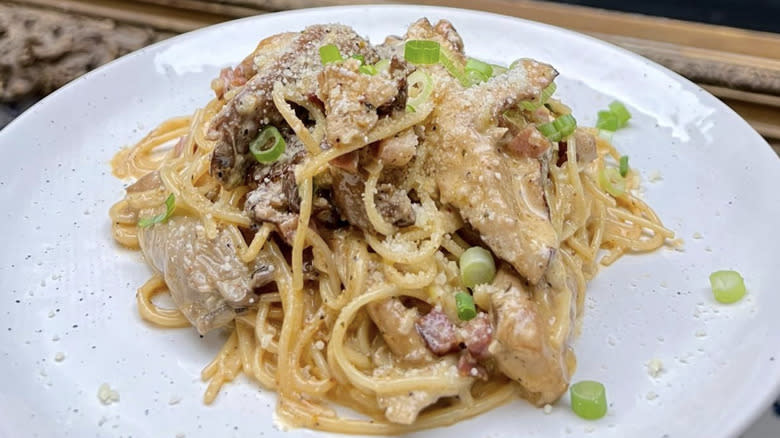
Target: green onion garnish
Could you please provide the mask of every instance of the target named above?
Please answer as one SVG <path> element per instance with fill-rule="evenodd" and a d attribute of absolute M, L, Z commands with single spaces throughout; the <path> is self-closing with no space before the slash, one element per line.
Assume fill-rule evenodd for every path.
<path fill-rule="evenodd" d="M 361 65 L 364 65 L 365 63 L 365 59 L 363 55 L 358 54 L 355 54 L 351 55 L 351 58 L 359 60 Z"/>
<path fill-rule="evenodd" d="M 472 288 L 479 284 L 488 283 L 492 282 L 496 272 L 494 260 L 490 252 L 483 248 L 475 246 L 467 249 L 459 258 L 459 264 L 462 283 L 467 287 Z"/>
<path fill-rule="evenodd" d="M 430 75 L 426 72 L 422 70 L 417 70 L 409 75 L 407 79 L 408 94 L 407 105 L 407 111 L 411 112 L 415 112 L 419 106 L 428 101 L 433 89 L 433 82 Z M 419 90 L 416 94 L 412 96 L 412 90 Z"/>
<path fill-rule="evenodd" d="M 611 131 L 603 129 L 599 129 L 598 132 L 599 137 L 607 141 L 607 142 L 611 142 L 615 131 Z"/>
<path fill-rule="evenodd" d="M 576 128 L 577 124 L 576 119 L 570 114 L 565 114 L 550 122 L 536 126 L 540 133 L 541 133 L 550 140 L 556 142 L 572 134 Z"/>
<path fill-rule="evenodd" d="M 620 176 L 625 177 L 627 174 L 629 170 L 629 166 L 628 161 L 629 159 L 627 155 L 624 155 L 620 157 L 619 164 L 619 170 Z"/>
<path fill-rule="evenodd" d="M 359 72 L 370 75 L 376 75 L 378 72 L 376 67 L 375 66 L 367 65 L 361 65 L 359 68 Z"/>
<path fill-rule="evenodd" d="M 328 44 L 320 47 L 319 51 L 321 62 L 324 65 L 329 63 L 343 61 L 342 56 L 337 46 L 333 44 Z"/>
<path fill-rule="evenodd" d="M 469 87 L 472 85 L 471 81 L 468 77 L 463 69 L 458 64 L 457 67 L 454 61 L 453 63 L 453 57 L 446 48 L 442 47 L 440 49 L 440 57 L 439 61 L 441 65 L 443 65 L 450 75 L 457 79 L 463 87 Z"/>
<path fill-rule="evenodd" d="M 581 381 L 570 386 L 570 392 L 572 410 L 579 416 L 585 419 L 594 420 L 602 418 L 607 413 L 607 404 L 605 388 L 603 384 L 595 381 Z"/>
<path fill-rule="evenodd" d="M 709 278 L 711 286 L 715 298 L 719 303 L 729 304 L 740 300 L 745 295 L 746 291 L 744 280 L 738 272 L 731 270 L 720 270 L 712 273 Z"/>
<path fill-rule="evenodd" d="M 257 161 L 264 164 L 269 164 L 275 162 L 284 152 L 286 148 L 286 143 L 279 132 L 278 129 L 272 126 L 267 126 L 250 145 L 250 151 Z"/>
<path fill-rule="evenodd" d="M 626 190 L 626 181 L 619 173 L 618 169 L 611 167 L 600 169 L 598 177 L 599 184 L 601 188 L 610 194 L 615 197 L 620 197 L 624 195 Z"/>
<path fill-rule="evenodd" d="M 487 81 L 493 74 L 493 69 L 491 65 L 487 63 L 478 60 L 474 58 L 468 58 L 465 67 L 465 71 L 471 80 L 472 79 L 473 83 L 477 83 Z"/>
<path fill-rule="evenodd" d="M 598 129 L 615 132 L 618 128 L 618 120 L 616 115 L 610 111 L 599 111 L 596 126 Z"/>
<path fill-rule="evenodd" d="M 573 133 L 576 128 L 577 124 L 576 119 L 570 114 L 566 114 L 559 117 L 552 122 L 554 126 L 560 134 L 561 138 L 567 137 Z"/>
<path fill-rule="evenodd" d="M 485 75 L 481 72 L 476 70 L 465 70 L 465 76 L 469 83 L 469 86 L 481 83 L 482 82 L 486 82 L 490 77 Z"/>
<path fill-rule="evenodd" d="M 473 298 L 470 294 L 462 292 L 455 293 L 455 299 L 458 318 L 461 320 L 466 321 L 473 319 L 477 313 Z"/>
<path fill-rule="evenodd" d="M 404 57 L 406 61 L 415 64 L 434 64 L 439 62 L 440 54 L 440 46 L 438 42 L 425 40 L 410 40 L 405 43 L 404 52 Z"/>
<path fill-rule="evenodd" d="M 521 106 L 525 109 L 529 111 L 533 111 L 545 104 L 555 92 L 557 88 L 556 84 L 554 82 L 549 85 L 543 89 L 539 97 L 533 100 L 523 101 L 520 102 Z"/>
<path fill-rule="evenodd" d="M 537 126 L 537 130 L 543 135 L 547 138 L 552 141 L 560 141 L 561 137 L 560 133 L 555 126 L 553 122 L 549 122 Z"/>
<path fill-rule="evenodd" d="M 618 123 L 618 127 L 621 128 L 625 126 L 632 116 L 622 103 L 618 101 L 614 101 L 609 104 L 609 110 L 617 117 Z"/>
<path fill-rule="evenodd" d="M 143 218 L 139 220 L 137 225 L 142 228 L 146 228 L 154 224 L 161 223 L 165 222 L 173 213 L 175 209 L 175 197 L 173 193 L 172 193 L 165 199 L 166 211 L 155 216 L 147 218 Z"/>
<path fill-rule="evenodd" d="M 609 110 L 598 112 L 598 117 L 596 127 L 603 130 L 611 131 L 615 131 L 625 126 L 631 117 L 631 115 L 622 103 L 618 101 L 614 101 L 609 104 Z"/>
<path fill-rule="evenodd" d="M 381 59 L 383 60 L 378 61 L 374 66 L 377 72 L 388 71 L 389 69 L 390 64 L 390 60 L 386 59 Z"/>
<path fill-rule="evenodd" d="M 492 70 L 493 68 L 493 72 L 492 76 L 494 77 L 504 73 L 509 70 L 507 69 L 509 68 L 496 64 L 491 64 Z"/>

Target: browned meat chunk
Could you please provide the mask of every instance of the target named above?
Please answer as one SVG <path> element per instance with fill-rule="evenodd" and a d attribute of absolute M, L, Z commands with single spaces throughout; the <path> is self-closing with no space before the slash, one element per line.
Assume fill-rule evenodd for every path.
<path fill-rule="evenodd" d="M 551 146 L 551 142 L 538 131 L 534 124 L 527 126 L 521 130 L 504 146 L 506 150 L 518 157 L 523 158 L 540 158 Z"/>
<path fill-rule="evenodd" d="M 464 323 L 459 328 L 441 310 L 434 309 L 419 319 L 415 326 L 431 351 L 438 355 L 443 355 L 461 348 L 465 349 L 476 358 L 484 359 L 489 357 L 488 348 L 491 342 L 493 330 L 489 316 L 482 311 L 474 318 Z"/>
<path fill-rule="evenodd" d="M 545 322 L 537 311 L 537 306 L 522 281 L 506 267 L 500 267 L 493 284 L 499 290 L 491 295 L 492 313 L 495 329 L 494 337 L 495 341 L 489 349 L 495 360 L 499 370 L 509 377 L 519 382 L 528 393 L 529 399 L 538 405 L 552 402 L 558 399 L 567 388 L 569 376 L 569 371 L 562 357 L 564 353 L 561 349 L 550 344 Z"/>
<path fill-rule="evenodd" d="M 365 177 L 360 173 L 352 174 L 339 169 L 331 168 L 331 174 L 333 178 L 332 195 L 334 205 L 344 219 L 351 224 L 367 231 L 373 230 L 365 209 L 363 198 L 365 187 Z M 375 203 L 379 212 L 388 223 L 401 227 L 412 225 L 415 221 L 415 215 L 411 201 L 405 191 L 390 183 L 382 183 L 377 185 L 377 192 L 374 196 Z"/>
<path fill-rule="evenodd" d="M 429 158 L 426 166 L 435 177 L 441 202 L 454 206 L 498 257 L 508 262 L 534 285 L 541 279 L 558 245 L 557 237 L 550 220 L 548 207 L 544 194 L 544 186 L 547 176 L 539 159 L 524 157 L 517 157 L 501 150 L 497 144 L 506 132 L 496 121 L 502 111 L 520 101 L 534 99 L 551 82 L 557 73 L 551 66 L 524 59 L 505 73 L 477 86 L 464 89 L 452 80 L 444 84 L 443 96 L 433 115 L 433 122 L 439 129 L 428 133 Z"/>
<path fill-rule="evenodd" d="M 450 321 L 448 316 L 439 310 L 433 309 L 428 313 L 417 321 L 416 327 L 429 349 L 434 353 L 438 355 L 442 355 L 458 349 L 458 334 L 455 325 Z"/>
<path fill-rule="evenodd" d="M 253 57 L 253 61 L 256 73 L 235 94 L 212 120 L 208 134 L 216 143 L 211 163 L 211 171 L 226 187 L 231 188 L 244 182 L 247 169 L 251 162 L 248 150 L 249 143 L 257 136 L 261 128 L 267 125 L 282 126 L 283 119 L 276 109 L 272 97 L 273 86 L 277 83 L 286 84 L 295 82 L 303 96 L 313 95 L 316 91 L 316 80 L 302 80 L 308 77 L 314 78 L 322 68 L 318 49 L 325 44 L 335 44 L 344 56 L 355 54 L 363 55 L 368 62 L 377 62 L 376 54 L 367 42 L 348 27 L 340 25 L 314 25 L 299 33 L 288 33 L 266 39 L 261 42 Z"/>

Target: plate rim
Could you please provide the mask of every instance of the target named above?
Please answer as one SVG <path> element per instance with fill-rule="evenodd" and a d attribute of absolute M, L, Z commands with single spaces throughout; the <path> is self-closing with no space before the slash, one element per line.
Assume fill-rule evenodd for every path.
<path fill-rule="evenodd" d="M 455 14 L 470 16 L 480 16 L 488 20 L 509 20 L 523 26 L 551 31 L 580 39 L 644 63 L 649 67 L 661 71 L 676 82 L 699 91 L 708 98 L 707 104 L 715 106 L 718 113 L 728 114 L 732 121 L 741 124 L 741 132 L 751 132 L 750 144 L 756 143 L 756 149 L 766 149 L 762 152 L 775 157 L 776 163 L 780 165 L 780 159 L 763 137 L 736 112 L 700 86 L 664 66 L 621 47 L 580 32 L 524 18 L 491 12 L 450 7 L 406 4 L 368 4 L 366 5 L 347 5 L 297 9 L 250 16 L 211 25 L 174 36 L 126 54 L 72 80 L 36 103 L 14 119 L 0 131 L 0 148 L 6 140 L 12 139 L 15 132 L 26 124 L 34 122 L 38 112 L 52 101 L 66 98 L 68 93 L 81 87 L 88 87 L 92 78 L 101 75 L 111 75 L 113 71 L 151 52 L 159 51 L 189 39 L 201 37 L 205 34 L 218 31 L 220 28 L 233 26 L 239 23 L 254 21 L 272 21 L 282 16 L 321 13 L 326 20 L 335 17 L 337 11 L 363 10 L 368 9 L 379 10 L 383 9 L 402 10 L 416 8 L 411 13 L 420 17 L 433 13 L 438 15 Z M 780 358 L 776 358 L 773 366 L 768 366 L 767 370 L 772 371 L 772 384 L 768 385 L 763 397 L 753 397 L 748 409 L 744 410 L 747 414 L 729 422 L 723 431 L 725 436 L 734 436 L 747 430 L 771 404 L 780 393 Z M 8 140 L 8 148 L 13 147 Z"/>

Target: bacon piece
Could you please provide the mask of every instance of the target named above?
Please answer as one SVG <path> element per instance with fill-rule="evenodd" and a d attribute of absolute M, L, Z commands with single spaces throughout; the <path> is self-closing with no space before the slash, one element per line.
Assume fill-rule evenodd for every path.
<path fill-rule="evenodd" d="M 444 313 L 439 310 L 434 309 L 418 320 L 416 324 L 417 330 L 420 334 L 431 351 L 436 354 L 441 355 L 448 353 L 457 349 L 458 345 L 458 334 L 455 326 Z"/>
<path fill-rule="evenodd" d="M 476 317 L 466 323 L 459 330 L 459 334 L 461 339 L 469 353 L 479 359 L 484 359 L 490 356 L 488 348 L 492 340 L 493 329 L 488 314 L 484 312 L 480 312 Z"/>

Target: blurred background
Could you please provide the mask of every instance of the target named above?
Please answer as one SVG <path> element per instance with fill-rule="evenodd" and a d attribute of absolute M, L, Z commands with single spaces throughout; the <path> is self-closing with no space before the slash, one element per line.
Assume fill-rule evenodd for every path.
<path fill-rule="evenodd" d="M 0 0 L 0 127 L 4 126 L 20 113 L 47 94 L 88 71 L 134 50 L 177 34 L 231 19 L 289 9 L 359 3 L 410 3 L 441 5 L 490 11 L 548 23 L 589 34 L 638 53 L 674 70 L 705 88 L 739 113 L 780 153 L 780 0 L 568 0 L 546 1 L 524 0 L 365 0 L 361 1 L 337 0 Z"/>

